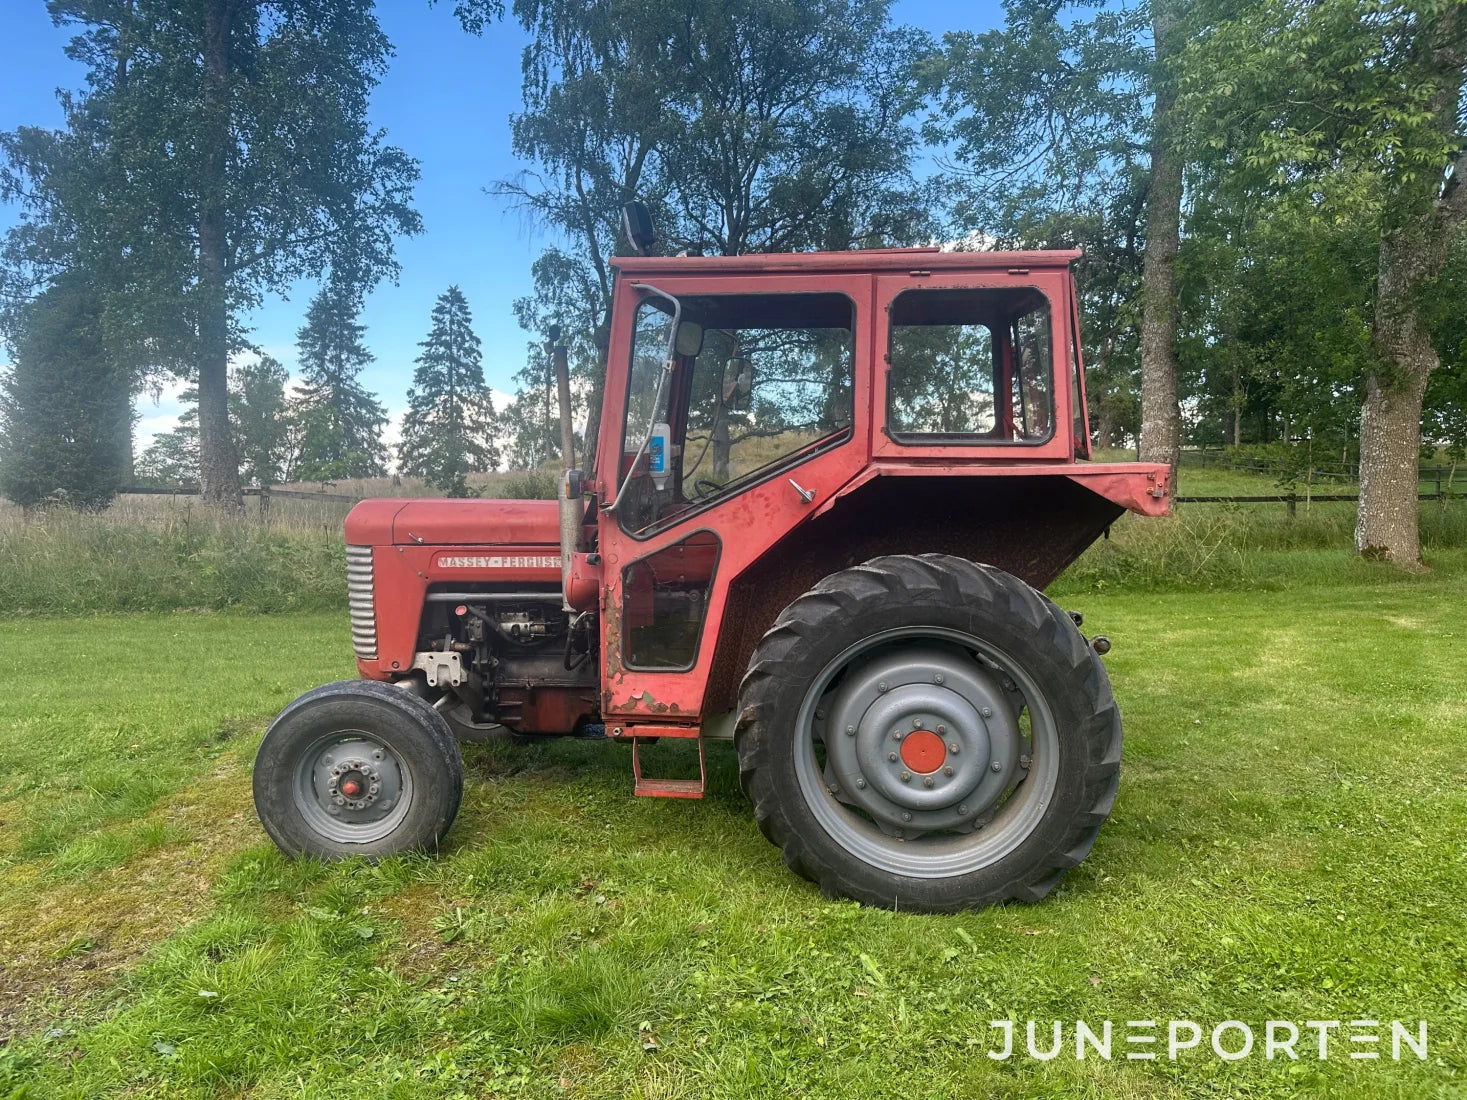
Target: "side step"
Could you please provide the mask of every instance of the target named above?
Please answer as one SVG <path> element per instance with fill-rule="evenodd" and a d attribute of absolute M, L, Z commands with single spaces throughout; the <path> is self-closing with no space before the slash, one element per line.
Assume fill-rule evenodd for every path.
<path fill-rule="evenodd" d="M 701 799 L 705 795 L 707 774 L 704 741 L 699 727 L 659 726 L 630 726 L 613 732 L 614 737 L 631 740 L 634 781 L 634 795 L 652 797 Z M 698 779 L 658 778 L 647 777 L 643 774 L 639 751 L 642 742 L 656 741 L 663 738 L 695 739 L 697 743 L 699 767 Z"/>

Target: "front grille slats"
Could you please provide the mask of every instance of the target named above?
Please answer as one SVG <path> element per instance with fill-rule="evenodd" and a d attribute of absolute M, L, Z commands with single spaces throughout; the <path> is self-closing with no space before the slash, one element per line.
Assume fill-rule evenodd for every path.
<path fill-rule="evenodd" d="M 373 551 L 369 546 L 348 546 L 346 550 L 348 597 L 353 648 L 358 659 L 374 661 L 377 657 L 377 637 L 375 617 L 374 592 Z"/>

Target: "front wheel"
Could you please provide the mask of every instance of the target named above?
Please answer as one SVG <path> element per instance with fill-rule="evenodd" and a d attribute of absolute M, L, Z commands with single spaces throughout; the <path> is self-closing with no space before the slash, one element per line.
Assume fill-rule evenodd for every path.
<path fill-rule="evenodd" d="M 462 794 L 463 768 L 458 746 L 445 720 L 427 702 L 396 686 L 370 681 L 344 681 L 317 688 L 292 702 L 271 724 L 257 754 L 253 779 L 254 803 L 263 826 L 282 851 L 291 856 L 310 855 L 333 860 L 356 855 L 376 859 L 404 852 L 435 849 L 456 816 Z"/>
<path fill-rule="evenodd" d="M 882 557 L 828 577 L 789 606 L 759 643 L 740 689 L 737 736 L 742 780 L 763 833 L 782 848 L 788 865 L 832 894 L 894 908 L 942 912 L 1042 897 L 1088 853 L 1113 804 L 1119 781 L 1121 726 L 1105 670 L 1068 616 L 1030 586 L 1002 571 L 944 555 Z"/>

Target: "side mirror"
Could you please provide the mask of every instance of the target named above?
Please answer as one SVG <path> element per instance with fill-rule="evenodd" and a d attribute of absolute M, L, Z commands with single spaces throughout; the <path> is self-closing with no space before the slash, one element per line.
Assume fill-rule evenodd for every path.
<path fill-rule="evenodd" d="M 704 333 L 703 327 L 697 323 L 683 320 L 678 327 L 675 344 L 676 354 L 680 357 L 695 357 L 700 354 L 703 345 Z"/>
<path fill-rule="evenodd" d="M 627 239 L 640 255 L 646 256 L 651 255 L 655 240 L 655 232 L 650 212 L 646 204 L 639 201 L 633 201 L 625 204 L 623 208 L 623 230 Z"/>

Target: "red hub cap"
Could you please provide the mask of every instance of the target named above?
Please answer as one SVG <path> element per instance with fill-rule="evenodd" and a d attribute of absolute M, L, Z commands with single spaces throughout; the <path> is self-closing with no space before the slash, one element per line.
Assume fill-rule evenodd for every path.
<path fill-rule="evenodd" d="M 347 778 L 341 785 L 341 790 L 344 795 L 348 797 L 356 797 L 362 790 L 361 785 L 356 779 Z"/>
<path fill-rule="evenodd" d="M 946 755 L 946 747 L 942 739 L 936 734 L 927 730 L 920 729 L 913 731 L 903 739 L 900 752 L 903 763 L 914 773 L 927 774 L 938 771 L 945 763 Z"/>

